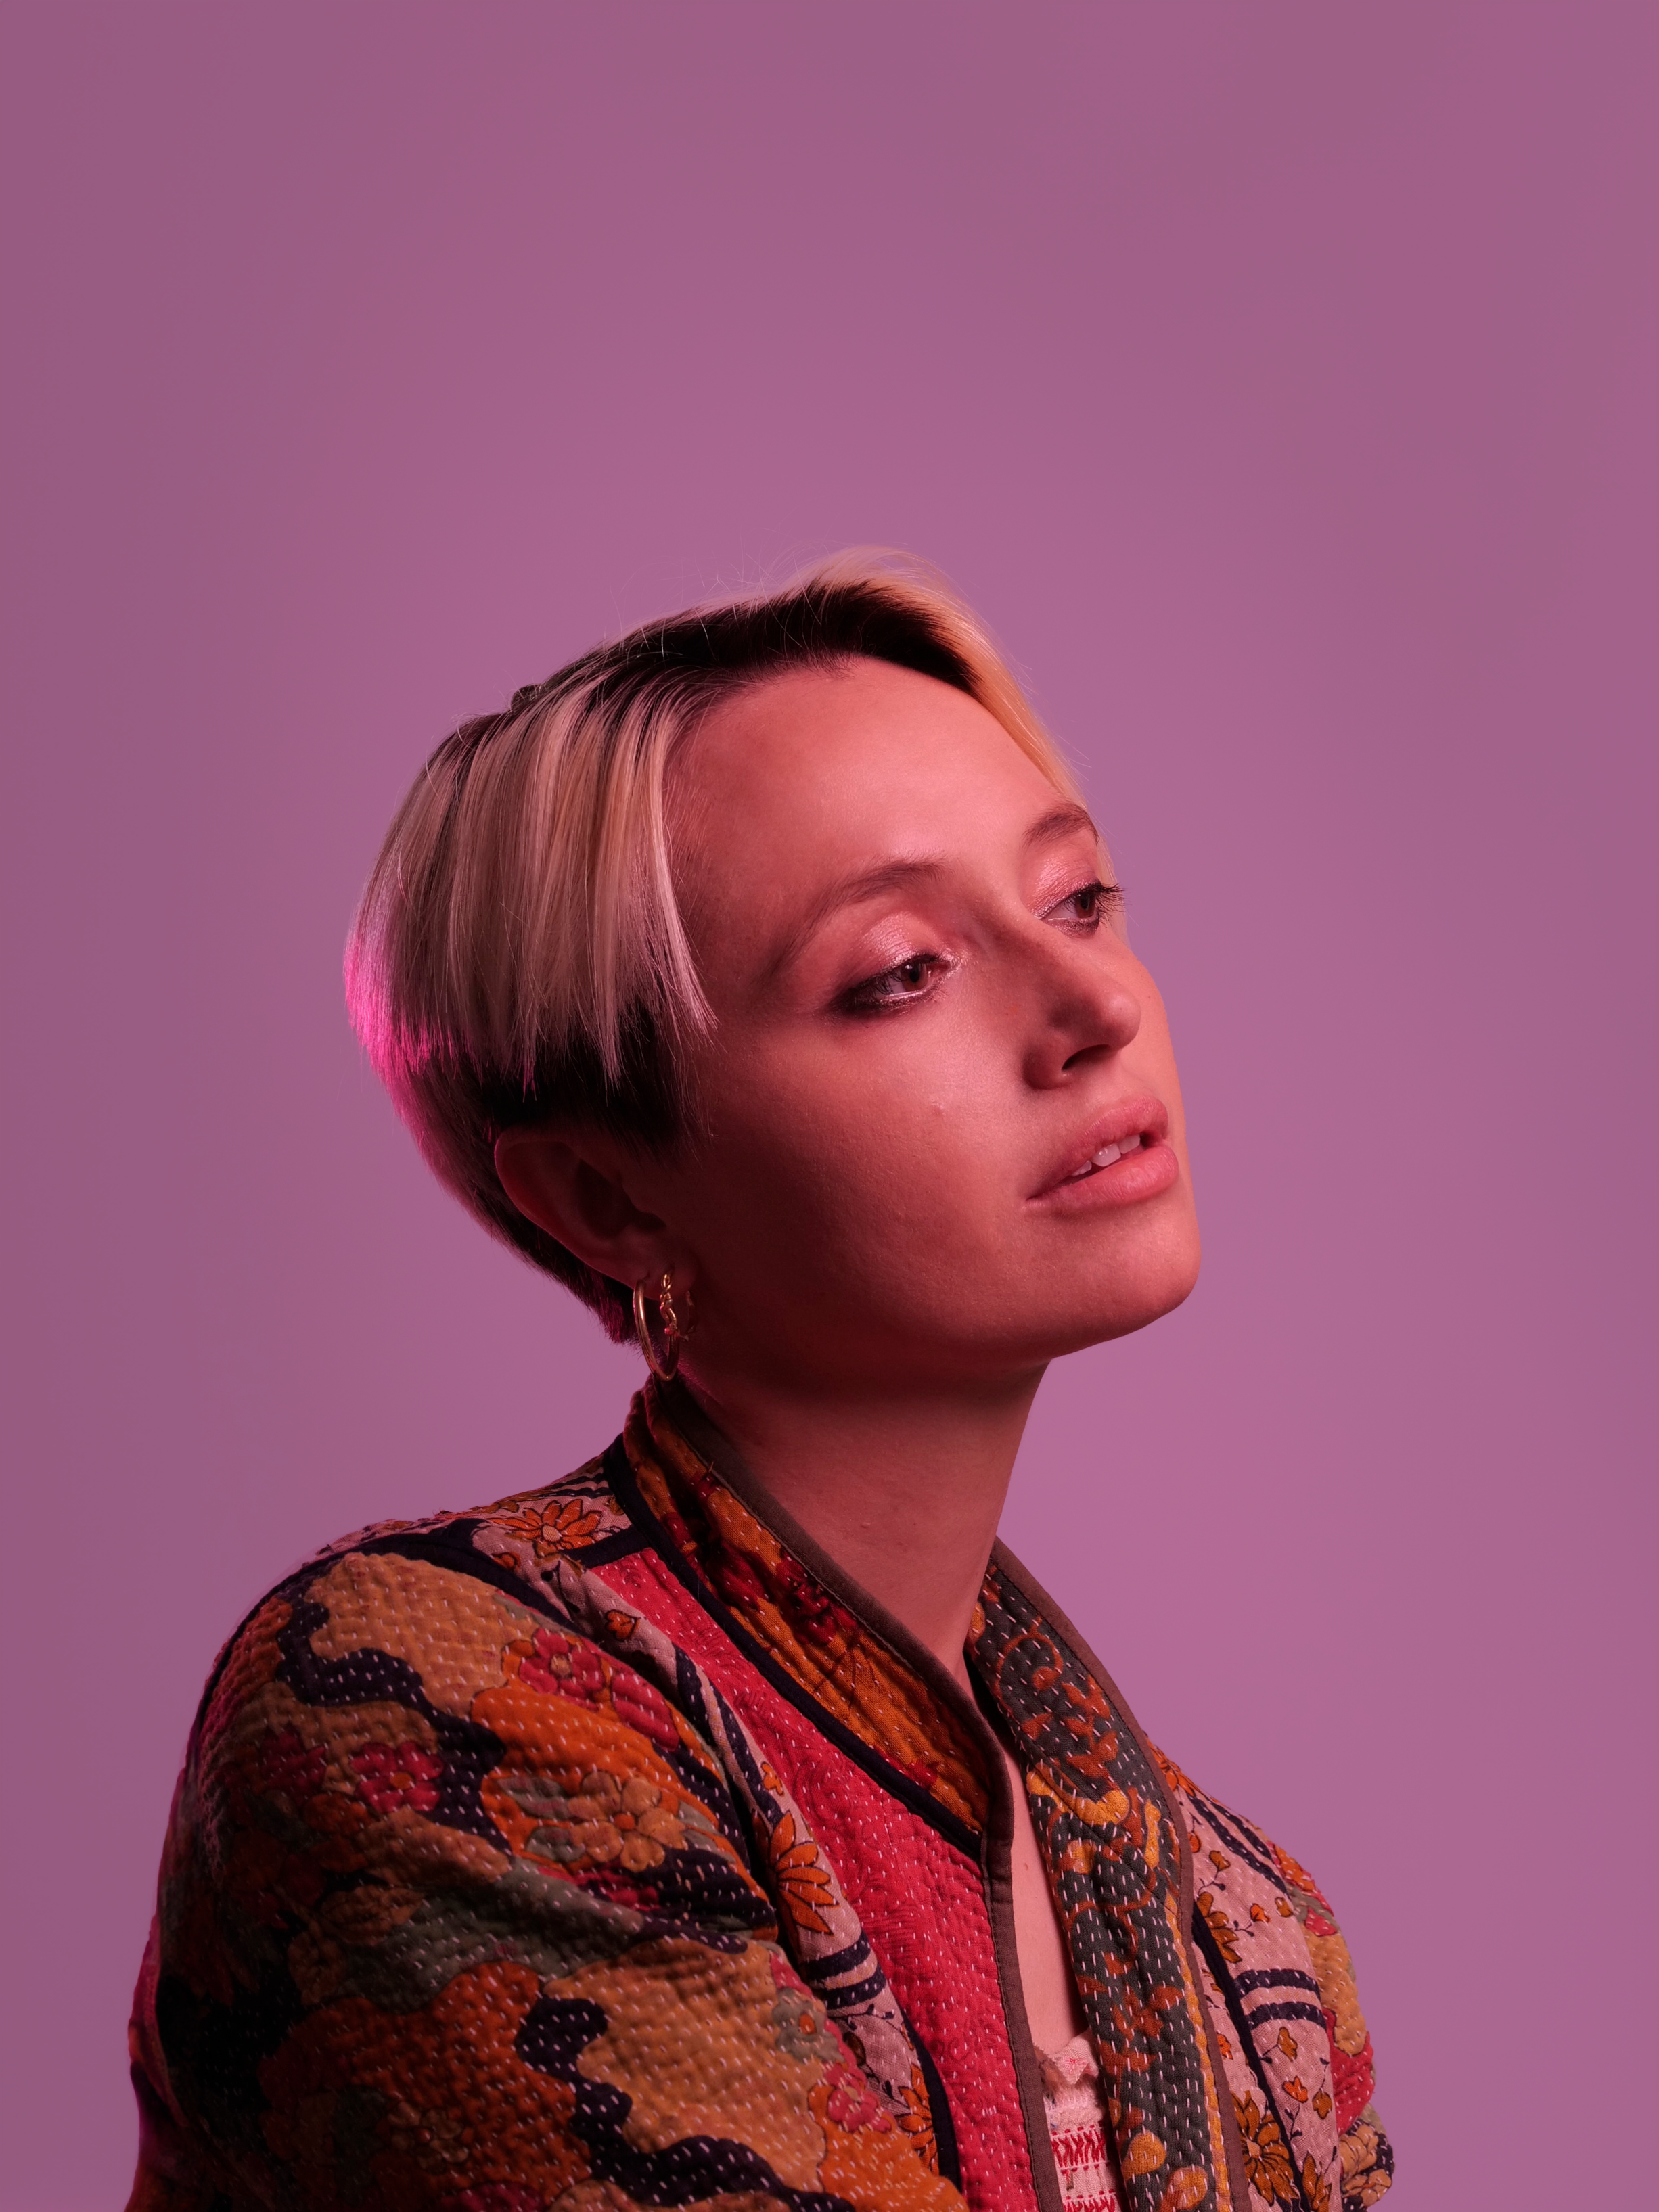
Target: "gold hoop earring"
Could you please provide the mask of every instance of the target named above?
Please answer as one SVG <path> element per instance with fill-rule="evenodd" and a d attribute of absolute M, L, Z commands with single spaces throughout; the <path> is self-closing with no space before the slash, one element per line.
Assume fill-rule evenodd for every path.
<path fill-rule="evenodd" d="M 642 1278 L 633 1288 L 633 1311 L 637 1340 L 652 1373 L 662 1381 L 672 1379 L 677 1371 L 681 1343 L 695 1327 L 695 1315 L 690 1291 L 684 1292 L 686 1311 L 684 1322 L 678 1317 L 673 1300 L 672 1273 L 664 1272 L 656 1299 L 661 1321 L 664 1351 L 659 1358 L 653 1342 L 647 1314 L 646 1281 Z"/>

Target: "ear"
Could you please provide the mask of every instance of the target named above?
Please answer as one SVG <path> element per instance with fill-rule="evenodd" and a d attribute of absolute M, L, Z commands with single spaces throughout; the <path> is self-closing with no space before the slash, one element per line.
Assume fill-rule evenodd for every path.
<path fill-rule="evenodd" d="M 494 1152 L 497 1172 L 508 1197 L 521 1213 L 556 1239 L 584 1263 L 615 1280 L 629 1285 L 659 1276 L 675 1263 L 675 1243 L 661 1218 L 636 1206 L 626 1188 L 627 1156 L 599 1138 L 561 1136 L 544 1130 L 523 1128 L 508 1131 L 496 1139 Z"/>

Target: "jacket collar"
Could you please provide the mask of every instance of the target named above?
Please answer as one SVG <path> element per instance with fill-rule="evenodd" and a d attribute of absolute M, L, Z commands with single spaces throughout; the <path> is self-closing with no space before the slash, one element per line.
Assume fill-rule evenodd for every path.
<path fill-rule="evenodd" d="M 1185 1825 L 1161 1764 L 1105 1670 L 1061 1612 L 1000 1542 L 993 1551 L 966 1651 L 981 1696 L 1016 1751 L 1108 2094 L 1128 2212 L 1249 2205 L 1240 2147 L 1190 1940 L 1194 1893 Z M 653 1382 L 631 1407 L 623 1442 L 642 1503 L 672 1545 L 724 1609 L 825 1713 L 981 1838 L 1000 1949 L 1014 1960 L 1009 1855 L 1012 1816 L 1006 1765 L 987 1719 L 908 1630 L 838 1566 L 769 1492 L 681 1384 Z M 1030 2041 L 1018 1997 L 1010 2002 L 1010 2035 Z"/>

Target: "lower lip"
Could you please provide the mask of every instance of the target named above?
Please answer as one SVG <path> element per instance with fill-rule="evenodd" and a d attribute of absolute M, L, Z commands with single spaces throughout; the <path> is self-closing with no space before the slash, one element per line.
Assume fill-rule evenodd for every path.
<path fill-rule="evenodd" d="M 1147 1136 L 1137 1150 L 1085 1177 L 1066 1180 L 1030 1202 L 1044 1209 L 1068 1213 L 1133 1206 L 1157 1197 L 1173 1187 L 1180 1170 L 1173 1148 L 1167 1143 Z"/>

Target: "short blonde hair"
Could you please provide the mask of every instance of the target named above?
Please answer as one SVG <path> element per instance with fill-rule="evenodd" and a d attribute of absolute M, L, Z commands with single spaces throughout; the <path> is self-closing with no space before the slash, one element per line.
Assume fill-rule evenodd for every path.
<path fill-rule="evenodd" d="M 711 1020 L 676 896 L 665 790 L 670 764 L 699 721 L 721 698 L 786 672 L 873 658 L 937 678 L 978 700 L 1060 792 L 1076 796 L 1071 773 L 981 626 L 937 575 L 897 556 L 853 552 L 814 566 L 781 591 L 706 605 L 637 629 L 515 694 L 505 711 L 464 723 L 433 754 L 396 815 L 356 912 L 345 957 L 346 994 L 356 1033 L 431 1167 L 486 1227 L 578 1292 L 618 1339 L 629 1330 L 630 1289 L 597 1274 L 514 1206 L 497 1176 L 493 1147 L 507 1127 L 558 1121 L 604 1127 L 647 1146 L 672 1143 L 682 1129 L 682 1049 Z"/>

